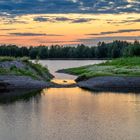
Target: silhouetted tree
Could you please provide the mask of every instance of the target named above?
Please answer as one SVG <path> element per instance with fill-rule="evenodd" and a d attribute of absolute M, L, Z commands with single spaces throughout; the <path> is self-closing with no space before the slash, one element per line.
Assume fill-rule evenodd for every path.
<path fill-rule="evenodd" d="M 97 47 L 94 46 L 90 47 L 86 46 L 83 44 L 78 45 L 77 47 L 65 46 L 54 45 L 50 47 L 44 46 L 40 46 L 34 47 L 30 46 L 29 48 L 25 47 L 19 47 L 15 45 L 1 45 L 0 48 L 0 56 L 8 56 L 21 57 L 26 56 L 31 58 L 32 59 L 40 58 L 38 59 L 56 58 L 116 58 L 126 56 L 140 56 L 140 45 L 139 41 L 134 41 L 134 43 L 129 43 L 125 41 L 121 41 L 117 40 L 110 43 L 100 42 L 99 42 Z"/>

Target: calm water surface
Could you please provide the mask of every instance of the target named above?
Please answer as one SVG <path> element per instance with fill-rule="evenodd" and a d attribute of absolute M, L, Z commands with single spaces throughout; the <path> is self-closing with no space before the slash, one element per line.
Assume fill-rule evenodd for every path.
<path fill-rule="evenodd" d="M 75 88 L 62 88 L 58 89 L 52 88 L 43 90 L 42 93 L 35 96 L 26 101 L 18 101 L 13 103 L 5 104 L 0 104 L 0 140 L 140 140 L 140 95 L 131 93 L 127 94 L 123 93 L 97 93 L 89 91 L 84 90 L 77 87 Z M 41 62 L 48 66 L 54 72 L 55 76 L 59 79 L 60 74 L 56 74 L 55 71 L 58 68 L 62 68 L 66 65 L 67 67 L 78 66 L 81 64 L 90 64 L 95 62 L 93 60 L 82 63 L 81 61 L 74 61 L 72 66 L 72 61 L 66 61 L 62 63 L 62 61 L 45 61 Z M 65 79 L 72 79 L 75 77 L 68 77 L 63 75 Z"/>
<path fill-rule="evenodd" d="M 48 61 L 44 60 L 46 61 L 41 60 L 43 61 L 39 61 L 42 65 L 48 67 L 48 68 L 50 71 L 55 77 L 55 79 L 75 79 L 76 77 L 77 76 L 67 75 L 69 74 L 58 73 L 55 71 L 66 68 L 78 67 L 87 65 L 96 64 L 97 64 L 105 61 L 101 60 L 46 60 Z"/>

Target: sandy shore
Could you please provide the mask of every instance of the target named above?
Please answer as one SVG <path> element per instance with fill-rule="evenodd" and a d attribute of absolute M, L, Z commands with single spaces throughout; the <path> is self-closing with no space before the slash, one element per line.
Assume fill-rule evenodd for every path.
<path fill-rule="evenodd" d="M 133 92 L 140 93 L 140 77 L 115 77 L 108 76 L 104 77 L 101 77 L 91 78 L 87 80 L 79 82 L 78 81 L 78 86 L 82 88 L 83 88 L 96 91 L 105 91 L 122 92 Z"/>

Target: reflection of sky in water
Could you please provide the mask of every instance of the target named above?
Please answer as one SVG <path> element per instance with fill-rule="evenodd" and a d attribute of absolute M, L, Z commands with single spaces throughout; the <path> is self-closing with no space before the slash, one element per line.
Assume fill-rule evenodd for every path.
<path fill-rule="evenodd" d="M 51 81 L 58 84 L 64 84 L 65 85 L 70 84 L 74 84 L 77 83 L 73 80 L 69 80 L 65 79 L 67 80 L 63 79 L 55 79 L 51 80 Z"/>
<path fill-rule="evenodd" d="M 67 68 L 78 67 L 86 65 L 97 64 L 105 61 L 99 60 L 44 60 L 44 61 L 42 60 L 40 61 L 39 61 L 42 65 L 48 67 L 48 68 L 53 75 L 54 75 L 56 79 L 66 79 L 64 80 L 71 79 L 76 79 L 77 76 L 69 75 L 70 74 L 57 73 L 56 71 L 60 70 L 61 69 Z"/>
<path fill-rule="evenodd" d="M 21 101 L 8 105 L 0 105 L 0 139 L 3 140 L 46 140 L 44 139 L 51 140 L 94 140 L 139 140 L 140 136 L 139 129 L 140 131 L 140 98 L 139 94 L 115 94 L 110 92 L 106 93 L 96 93 L 80 89 L 80 88 L 52 88 L 48 89 L 44 89 L 41 96 L 33 98 L 25 102 Z"/>

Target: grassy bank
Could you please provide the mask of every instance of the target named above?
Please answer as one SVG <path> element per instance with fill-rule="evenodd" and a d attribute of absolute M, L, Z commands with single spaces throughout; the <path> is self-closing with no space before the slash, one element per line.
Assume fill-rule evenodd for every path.
<path fill-rule="evenodd" d="M 71 74 L 77 75 L 82 79 L 87 79 L 92 77 L 107 76 L 140 76 L 140 57 L 134 57 L 130 58 L 121 58 L 107 61 L 107 62 L 99 64 L 94 65 L 90 65 L 76 68 L 71 68 L 62 70 L 62 72 L 68 73 Z"/>
<path fill-rule="evenodd" d="M 0 75 L 13 75 L 22 76 L 26 76 L 30 77 L 34 79 L 41 80 L 49 81 L 52 77 L 53 76 L 49 73 L 48 69 L 37 63 L 36 64 L 31 62 L 31 61 L 28 60 L 28 58 L 21 58 L 5 57 L 0 57 Z"/>

